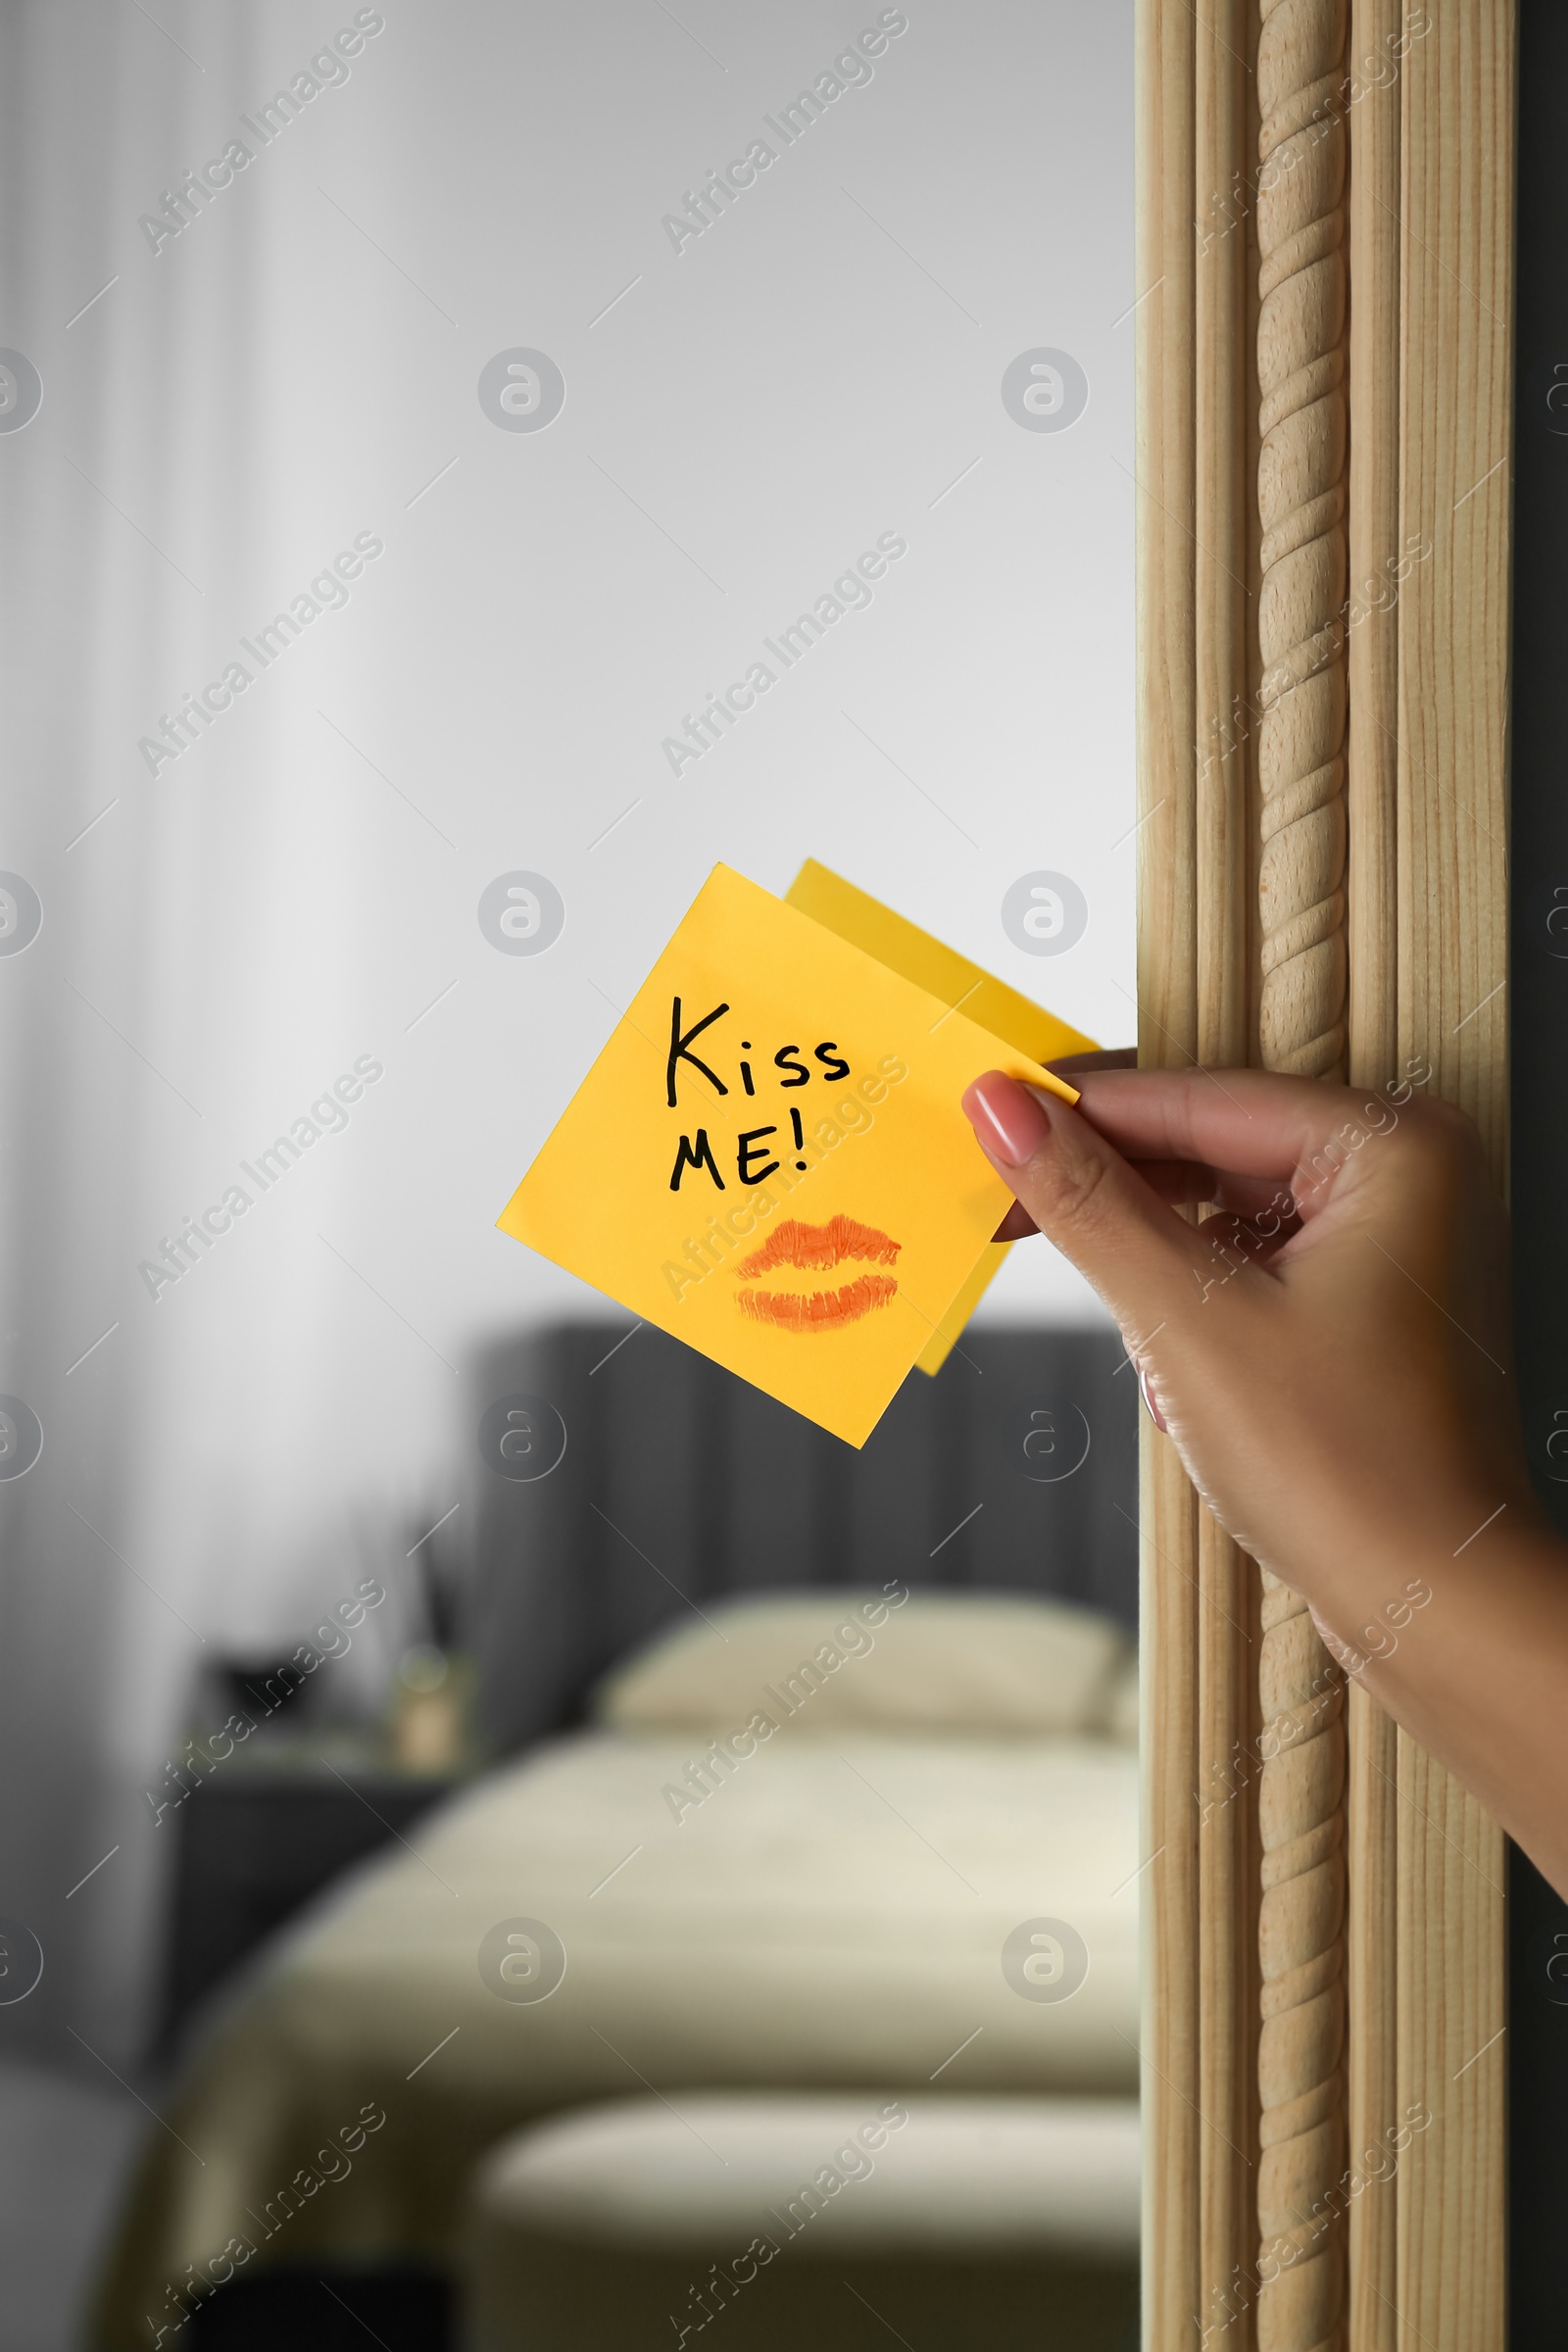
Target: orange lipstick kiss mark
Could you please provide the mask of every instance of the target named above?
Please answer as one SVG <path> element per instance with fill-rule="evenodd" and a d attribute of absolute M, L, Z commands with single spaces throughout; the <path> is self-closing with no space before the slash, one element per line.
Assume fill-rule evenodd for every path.
<path fill-rule="evenodd" d="M 762 1245 L 741 1261 L 736 1271 L 743 1277 L 756 1277 L 783 1264 L 808 1270 L 827 1270 L 849 1259 L 892 1266 L 903 1247 L 879 1230 L 838 1213 L 825 1224 L 817 1226 L 787 1218 Z M 897 1279 L 890 1275 L 866 1271 L 835 1291 L 807 1294 L 744 1288 L 736 1293 L 739 1309 L 754 1320 L 796 1333 L 837 1330 L 886 1306 L 898 1293 Z"/>

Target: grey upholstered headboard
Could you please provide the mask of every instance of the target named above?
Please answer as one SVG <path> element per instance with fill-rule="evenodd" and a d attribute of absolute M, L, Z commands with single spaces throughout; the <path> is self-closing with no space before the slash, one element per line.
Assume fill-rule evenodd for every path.
<path fill-rule="evenodd" d="M 1132 1626 L 1136 1619 L 1136 1388 L 1114 1334 L 1096 1330 L 971 1330 L 935 1379 L 913 1371 L 866 1446 L 858 1452 L 657 1330 L 594 1323 L 557 1326 L 490 1348 L 475 1369 L 488 1399 L 542 1398 L 564 1425 L 565 1451 L 546 1477 L 503 1476 L 492 1432 L 476 1525 L 481 1709 L 488 1734 L 502 1750 L 580 1718 L 587 1691 L 607 1666 L 665 1623 L 717 1594 L 782 1587 L 907 1584 L 1046 1592 L 1094 1603 Z M 541 1460 L 550 1459 L 563 1429 L 528 1405 Z"/>

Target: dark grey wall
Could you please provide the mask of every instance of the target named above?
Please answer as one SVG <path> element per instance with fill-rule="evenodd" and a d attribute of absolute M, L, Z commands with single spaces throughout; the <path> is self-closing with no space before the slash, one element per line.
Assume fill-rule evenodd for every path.
<path fill-rule="evenodd" d="M 1568 15 L 1551 0 L 1522 0 L 1519 131 L 1511 832 L 1511 1019 L 1517 1364 L 1537 1484 L 1560 1530 L 1568 1533 L 1568 712 L 1563 690 L 1568 606 L 1568 186 L 1562 169 L 1564 118 L 1568 111 Z M 1510 2352 L 1558 2352 L 1568 2304 L 1568 1908 L 1515 1850 L 1509 1879 L 1510 2228 Z"/>

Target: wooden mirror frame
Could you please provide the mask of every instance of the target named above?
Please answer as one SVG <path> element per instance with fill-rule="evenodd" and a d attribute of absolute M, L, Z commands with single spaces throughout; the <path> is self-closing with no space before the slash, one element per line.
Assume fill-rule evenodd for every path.
<path fill-rule="evenodd" d="M 1383 1087 L 1412 1073 L 1470 1111 L 1506 1177 L 1505 724 L 1508 642 L 1516 17 L 1513 0 L 1139 0 L 1137 40 L 1140 1059 L 1152 1066 L 1256 1063 Z M 1167 1439 L 1143 1431 L 1145 2345 L 1167 2352 L 1500 2352 L 1504 2333 L 1503 1837 L 1473 1800 L 1330 1665 L 1295 1596 L 1261 1579 L 1200 1505 Z"/>

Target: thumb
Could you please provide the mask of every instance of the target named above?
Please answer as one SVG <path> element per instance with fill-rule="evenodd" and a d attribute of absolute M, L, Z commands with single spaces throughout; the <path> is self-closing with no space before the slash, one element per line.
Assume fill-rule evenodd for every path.
<path fill-rule="evenodd" d="M 1076 1107 L 993 1070 L 969 1086 L 961 1101 L 984 1153 L 1047 1238 L 1085 1275 L 1125 1329 L 1143 1330 L 1183 1311 L 1192 1299 L 1191 1270 L 1199 1260 L 1197 1237 Z"/>

